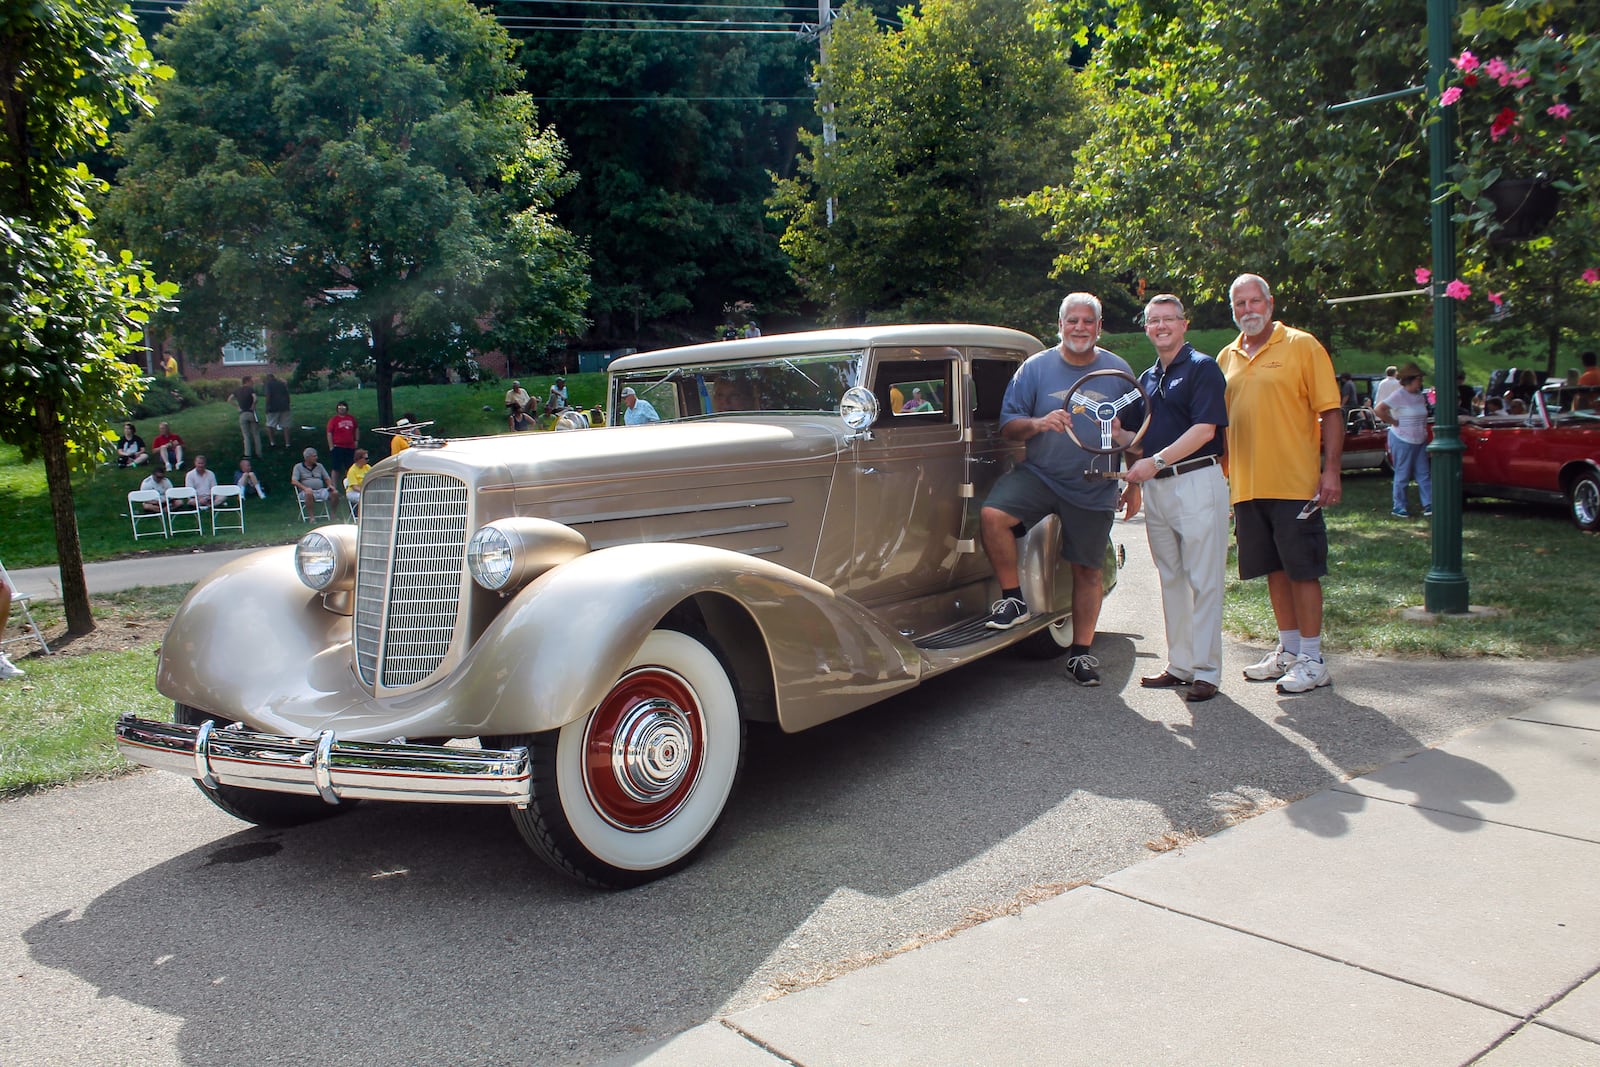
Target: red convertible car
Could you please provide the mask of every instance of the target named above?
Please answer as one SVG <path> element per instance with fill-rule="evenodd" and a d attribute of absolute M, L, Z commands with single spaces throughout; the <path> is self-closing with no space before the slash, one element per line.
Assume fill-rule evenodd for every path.
<path fill-rule="evenodd" d="M 1463 495 L 1566 504 L 1576 526 L 1589 532 L 1600 529 L 1600 397 L 1600 388 L 1551 385 L 1537 391 L 1527 414 L 1481 416 L 1460 421 L 1460 436 L 1465 449 L 1462 461 Z"/>

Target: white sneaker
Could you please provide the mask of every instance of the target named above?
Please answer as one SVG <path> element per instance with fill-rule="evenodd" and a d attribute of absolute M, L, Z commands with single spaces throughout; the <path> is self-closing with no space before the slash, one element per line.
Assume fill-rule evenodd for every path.
<path fill-rule="evenodd" d="M 1247 680 L 1264 681 L 1277 679 L 1285 675 L 1296 661 L 1296 657 L 1284 651 L 1280 642 L 1273 650 L 1256 663 L 1243 669 L 1243 675 Z"/>
<path fill-rule="evenodd" d="M 25 676 L 25 672 L 21 669 L 17 667 L 4 655 L 0 653 L 0 679 L 7 679 Z"/>
<path fill-rule="evenodd" d="M 1313 661 L 1303 654 L 1296 657 L 1292 665 L 1277 684 L 1278 693 L 1302 693 L 1331 684 L 1331 675 L 1325 662 L 1320 660 Z"/>

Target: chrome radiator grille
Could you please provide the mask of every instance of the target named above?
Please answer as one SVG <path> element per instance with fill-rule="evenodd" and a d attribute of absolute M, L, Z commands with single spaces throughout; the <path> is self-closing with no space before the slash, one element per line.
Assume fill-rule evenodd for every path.
<path fill-rule="evenodd" d="M 461 601 L 469 492 L 462 481 L 441 475 L 409 473 L 366 480 L 361 500 L 354 630 L 357 670 L 364 683 L 400 689 L 424 681 L 438 668 L 452 643 Z"/>

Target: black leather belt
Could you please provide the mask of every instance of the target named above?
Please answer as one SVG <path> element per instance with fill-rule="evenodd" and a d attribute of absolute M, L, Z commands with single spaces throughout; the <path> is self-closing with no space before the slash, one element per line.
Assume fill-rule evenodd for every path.
<path fill-rule="evenodd" d="M 1158 479 L 1172 476 L 1194 470 L 1202 469 L 1220 463 L 1220 458 L 1214 454 L 1206 456 L 1187 459 L 1163 468 L 1157 471 L 1154 477 Z"/>

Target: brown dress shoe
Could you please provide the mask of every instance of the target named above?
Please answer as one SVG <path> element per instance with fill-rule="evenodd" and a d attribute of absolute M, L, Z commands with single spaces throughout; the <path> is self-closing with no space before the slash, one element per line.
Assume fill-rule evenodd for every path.
<path fill-rule="evenodd" d="M 1218 688 L 1215 684 L 1201 680 L 1197 680 L 1191 683 L 1189 691 L 1185 696 L 1186 702 L 1202 702 L 1210 699 L 1218 693 Z"/>
<path fill-rule="evenodd" d="M 1140 686 L 1147 688 L 1171 688 L 1189 685 L 1189 682 L 1174 675 L 1164 669 L 1160 674 L 1140 677 Z"/>

